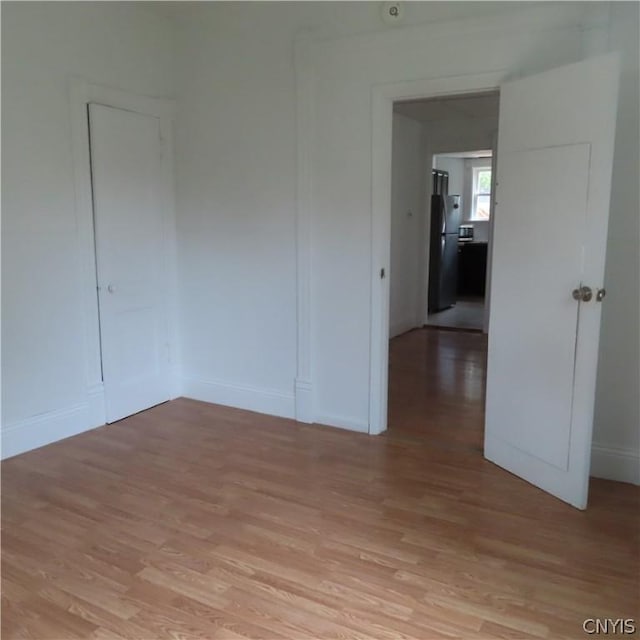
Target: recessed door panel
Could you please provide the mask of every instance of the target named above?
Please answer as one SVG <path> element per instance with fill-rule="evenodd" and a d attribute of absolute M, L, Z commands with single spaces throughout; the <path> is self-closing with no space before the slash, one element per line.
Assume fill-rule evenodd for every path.
<path fill-rule="evenodd" d="M 608 54 L 505 84 L 501 89 L 491 288 L 485 435 L 485 456 L 493 462 L 581 509 L 587 502 L 601 305 L 596 296 L 579 301 L 572 296 L 573 290 L 585 285 L 597 289 L 603 287 L 604 270 L 619 74 L 617 57 Z"/>

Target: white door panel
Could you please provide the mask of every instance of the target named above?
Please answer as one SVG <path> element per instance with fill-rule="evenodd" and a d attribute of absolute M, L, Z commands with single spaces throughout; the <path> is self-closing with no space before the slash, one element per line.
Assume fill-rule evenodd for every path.
<path fill-rule="evenodd" d="M 161 153 L 159 120 L 155 117 L 95 104 L 90 104 L 89 109 L 97 268 L 98 275 L 102 361 L 108 423 L 169 399 L 169 374 L 168 370 L 165 249 L 161 195 Z"/>
<path fill-rule="evenodd" d="M 602 287 L 617 98 L 617 59 L 606 55 L 507 84 L 501 90 L 500 119 L 492 274 L 485 437 L 485 457 L 579 508 L 586 506 L 601 303 L 595 301 L 595 289 Z M 594 288 L 594 300 L 578 303 L 570 294 L 583 283 Z"/>
<path fill-rule="evenodd" d="M 588 144 L 517 152 L 505 155 L 505 166 L 501 175 L 500 208 L 506 211 L 520 208 L 522 213 L 496 227 L 494 240 L 501 249 L 494 273 L 495 293 L 491 299 L 501 311 L 492 318 L 494 335 L 510 347 L 492 351 L 489 366 L 492 372 L 487 392 L 494 396 L 502 392 L 492 386 L 498 381 L 509 381 L 507 401 L 492 406 L 493 434 L 514 446 L 560 469 L 567 470 L 573 391 L 573 381 L 578 305 L 569 294 L 576 284 L 574 275 L 582 272 L 589 149 Z M 566 172 L 566 166 L 575 166 L 577 171 Z"/>

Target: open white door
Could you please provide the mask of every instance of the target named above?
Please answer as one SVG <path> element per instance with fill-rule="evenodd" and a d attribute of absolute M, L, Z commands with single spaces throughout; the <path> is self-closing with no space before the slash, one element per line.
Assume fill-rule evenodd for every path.
<path fill-rule="evenodd" d="M 101 105 L 89 104 L 92 178 L 99 299 L 102 364 L 108 424 L 170 399 L 166 296 L 167 282 L 165 260 L 166 255 L 162 202 L 160 123 L 156 117 Z"/>
<path fill-rule="evenodd" d="M 591 59 L 505 84 L 501 89 L 499 137 L 492 276 L 485 434 L 485 457 L 491 461 L 578 508 L 586 508 L 590 462 L 593 413 L 603 282 L 619 76 L 617 56 L 610 55 Z M 582 295 L 583 301 L 574 299 L 573 291 L 590 286 L 593 296 Z"/>

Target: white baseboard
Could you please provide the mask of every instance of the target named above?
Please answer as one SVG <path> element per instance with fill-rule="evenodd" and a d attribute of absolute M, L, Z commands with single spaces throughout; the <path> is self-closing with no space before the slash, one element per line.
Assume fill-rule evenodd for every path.
<path fill-rule="evenodd" d="M 89 425 L 89 429 L 104 425 L 106 422 L 106 404 L 103 383 L 98 383 L 89 387 L 88 394 Z"/>
<path fill-rule="evenodd" d="M 206 402 L 248 410 L 269 415 L 288 418 L 295 418 L 295 402 L 293 393 L 288 394 L 280 391 L 226 383 L 220 381 L 208 380 L 186 377 L 182 377 L 182 393 L 185 397 Z"/>
<path fill-rule="evenodd" d="M 183 380 L 181 374 L 180 370 L 177 366 L 170 368 L 169 376 L 170 380 L 170 398 L 171 400 L 175 399 L 184 395 L 182 387 Z"/>
<path fill-rule="evenodd" d="M 318 415 L 314 417 L 314 423 L 321 425 L 325 425 L 356 432 L 367 433 L 369 432 L 369 428 L 368 423 L 354 419 L 331 415 Z"/>
<path fill-rule="evenodd" d="M 312 415 L 312 389 L 310 381 L 300 380 L 295 381 L 296 394 L 287 394 L 279 391 L 262 389 L 243 385 L 236 385 L 215 381 L 186 377 L 182 377 L 182 393 L 185 397 L 206 402 L 248 410 L 269 415 L 295 419 L 300 422 L 320 424 L 357 432 L 368 433 L 368 424 L 354 419 L 331 415 Z"/>
<path fill-rule="evenodd" d="M 422 325 L 414 320 L 401 320 L 403 321 L 396 322 L 390 325 L 389 332 L 389 337 L 390 339 L 407 332 L 418 327 Z"/>
<path fill-rule="evenodd" d="M 5 459 L 81 433 L 103 425 L 105 421 L 104 400 L 104 392 L 101 384 L 91 386 L 88 392 L 86 402 L 67 408 L 48 412 L 19 421 L 8 425 L 2 429 L 1 439 L 2 445 L 1 458 Z"/>
<path fill-rule="evenodd" d="M 630 483 L 640 486 L 640 452 L 627 449 L 608 447 L 595 443 L 592 446 L 591 469 L 590 475 L 594 477 Z"/>
<path fill-rule="evenodd" d="M 312 386 L 310 381 L 296 378 L 295 383 L 295 419 L 300 422 L 307 423 L 312 423 L 313 421 Z"/>

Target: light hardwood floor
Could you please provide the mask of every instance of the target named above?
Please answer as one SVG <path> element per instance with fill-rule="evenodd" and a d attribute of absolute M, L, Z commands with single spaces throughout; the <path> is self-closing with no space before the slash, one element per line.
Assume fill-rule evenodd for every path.
<path fill-rule="evenodd" d="M 430 327 L 405 333 L 390 341 L 389 362 L 389 396 L 388 435 L 424 439 L 432 446 L 445 447 L 465 447 L 481 453 L 483 444 L 484 402 L 486 378 L 487 336 L 479 332 L 440 330 Z"/>
<path fill-rule="evenodd" d="M 8 460 L 2 466 L 2 638 L 68 639 L 309 638 L 583 638 L 582 620 L 594 617 L 638 617 L 639 563 L 639 488 L 594 479 L 589 509 L 580 513 L 485 461 L 466 435 L 453 446 L 447 446 L 445 408 L 433 427 L 437 442 L 415 435 L 415 415 L 402 429 L 373 437 L 179 399 L 111 425 Z M 478 388 L 469 381 L 470 397 L 461 404 L 469 417 Z M 466 374 L 459 372 L 451 377 L 451 386 L 466 388 Z M 403 342 L 393 353 L 392 366 L 401 367 Z M 441 343 L 443 359 L 454 348 L 449 337 Z M 455 368 L 474 369 L 465 359 L 453 357 Z"/>

